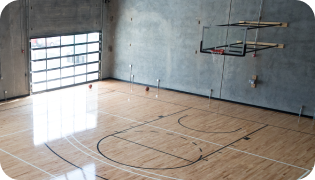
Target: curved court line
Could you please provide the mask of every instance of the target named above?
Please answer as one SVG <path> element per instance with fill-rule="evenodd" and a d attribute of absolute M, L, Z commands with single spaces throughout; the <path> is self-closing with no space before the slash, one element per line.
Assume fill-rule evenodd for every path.
<path fill-rule="evenodd" d="M 98 152 L 107 159 L 116 163 L 126 166 L 136 168 L 146 169 L 157 170 L 162 170 L 177 169 L 185 167 L 192 165 L 201 160 L 202 160 L 202 155 L 200 155 L 199 159 L 189 164 L 182 166 L 170 168 L 148 168 L 133 166 L 127 164 L 121 163 L 111 159 L 103 154 L 100 150 L 99 148 L 99 144 L 106 138 L 111 137 L 109 136 L 113 136 L 120 133 L 114 133 L 116 134 L 112 134 L 105 137 L 100 140 L 97 145 Z"/>
<path fill-rule="evenodd" d="M 310 170 L 308 170 L 308 171 L 304 173 L 301 177 L 298 178 L 298 180 L 300 180 L 310 172 Z"/>
<path fill-rule="evenodd" d="M 110 164 L 103 161 L 97 158 L 94 158 L 96 157 L 90 155 L 83 151 L 72 143 L 71 143 L 67 137 L 64 138 L 73 146 L 80 151 L 88 156 L 92 157 L 92 158 L 104 163 L 116 168 L 121 170 L 135 174 L 141 176 L 146 177 L 151 179 L 160 180 L 160 179 L 155 178 L 140 174 L 130 171 L 126 170 Z"/>
<path fill-rule="evenodd" d="M 88 171 L 87 171 L 80 167 L 75 165 L 75 164 L 72 163 L 68 161 L 62 157 L 54 151 L 45 143 L 46 147 L 52 152 L 56 155 L 63 160 L 79 169 L 81 169 L 81 170 L 89 173 L 90 174 L 96 175 L 95 176 L 105 180 L 110 180 L 103 177 L 97 175 Z"/>
<path fill-rule="evenodd" d="M 306 134 L 310 135 L 315 136 L 315 134 L 307 133 L 308 132 L 299 131 L 282 127 L 268 124 L 259 122 L 257 121 L 250 120 L 241 118 L 228 115 L 216 112 L 200 109 L 192 107 L 191 106 L 190 108 L 206 112 L 217 114 L 238 119 L 251 122 L 255 122 L 253 123 L 268 125 L 274 127 L 288 130 L 292 131 Z M 131 95 L 143 98 L 149 99 L 151 100 L 158 101 L 166 103 L 180 106 L 184 107 L 188 107 L 190 106 L 187 106 L 170 102 L 156 99 L 139 95 L 133 94 L 131 94 Z M 128 93 L 119 91 L 117 90 L 113 90 L 115 91 L 125 94 L 129 94 Z M 99 88 L 99 89 L 103 89 L 112 90 L 114 89 L 103 88 Z M 275 112 L 276 115 L 279 112 Z"/>
<path fill-rule="evenodd" d="M 57 178 L 57 177 L 39 168 L 21 159 L 16 156 L 13 155 L 8 152 L 4 151 L 5 150 L 0 149 L 1 151 L 12 156 L 17 159 L 35 168 L 51 176 L 52 177 Z"/>
<path fill-rule="evenodd" d="M 135 170 L 141 171 L 146 173 L 154 175 L 163 177 L 177 180 L 181 180 L 176 178 L 171 177 L 158 174 L 150 172 L 135 168 L 131 167 L 129 167 Z M 103 156 L 95 152 L 82 144 L 71 134 L 72 138 L 78 143 L 82 146 L 90 151 L 95 154 L 103 158 Z M 127 171 L 128 172 L 132 172 L 127 170 L 126 170 L 110 164 L 105 162 L 104 163 L 116 168 L 120 169 L 121 170 Z"/>
<path fill-rule="evenodd" d="M 231 133 L 236 132 L 242 129 L 243 128 L 240 128 L 236 130 L 228 132 L 210 132 L 202 131 L 190 128 L 185 126 L 180 122 L 182 118 L 189 116 L 187 115 L 185 116 L 184 116 L 178 119 L 178 123 L 182 126 L 188 129 L 199 132 L 208 133 Z"/>
<path fill-rule="evenodd" d="M 184 136 L 199 140 L 205 142 L 219 146 L 224 147 L 224 146 L 219 144 L 208 141 L 198 138 L 183 134 L 173 131 L 162 128 L 155 126 L 147 124 L 145 124 L 141 122 L 137 121 L 122 117 L 108 113 L 102 111 L 98 111 L 100 112 L 117 117 L 128 120 L 134 122 L 136 122 L 142 124 L 159 129 L 170 132 Z M 236 149 L 228 147 L 226 148 L 230 149 L 244 153 L 248 154 L 265 159 L 273 161 L 279 163 L 287 165 L 293 167 L 305 170 L 306 171 L 308 171 L 308 169 L 303 168 L 293 165 L 279 161 L 265 157 L 250 153 Z"/>

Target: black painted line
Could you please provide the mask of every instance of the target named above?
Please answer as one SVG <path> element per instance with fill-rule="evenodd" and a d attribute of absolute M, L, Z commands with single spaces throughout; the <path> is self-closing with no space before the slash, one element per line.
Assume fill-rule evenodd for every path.
<path fill-rule="evenodd" d="M 199 148 L 201 152 L 203 151 L 201 150 L 203 149 Z"/>
<path fill-rule="evenodd" d="M 182 137 L 181 136 L 182 139 L 187 140 L 186 138 Z"/>
<path fill-rule="evenodd" d="M 97 147 L 98 151 L 102 156 L 111 161 L 125 166 L 136 168 L 146 169 L 157 170 L 162 170 L 177 169 L 187 167 L 196 163 L 200 161 L 201 159 L 202 161 L 202 155 L 200 155 L 199 159 L 189 164 L 177 167 L 167 168 L 148 168 L 142 167 L 132 166 L 127 164 L 121 163 L 117 161 L 113 160 L 106 156 L 100 151 L 99 146 L 102 141 L 107 138 L 111 136 L 115 135 L 114 133 L 113 135 L 109 135 L 103 138 L 97 143 Z"/>
<path fill-rule="evenodd" d="M 126 129 L 120 132 L 126 131 L 139 127 L 150 123 L 156 121 L 160 120 L 163 118 L 159 118 L 151 121 L 146 121 L 146 123 L 143 123 L 139 125 L 135 126 L 131 126 L 131 128 Z M 185 110 L 179 111 L 174 113 L 163 117 L 164 118 L 171 116 L 175 114 L 177 114 L 185 111 L 191 109 L 189 108 L 187 109 L 183 109 Z"/>
<path fill-rule="evenodd" d="M 209 156 L 214 154 L 228 147 L 241 140 L 245 138 L 244 137 L 246 137 L 255 133 L 267 127 L 269 125 L 266 125 L 262 127 L 247 135 L 231 143 L 213 152 L 205 156 L 204 157 L 204 158 L 209 157 Z"/>
<path fill-rule="evenodd" d="M 134 94 L 131 95 L 136 96 L 143 98 L 149 99 L 151 100 L 158 101 L 166 103 L 180 106 L 185 107 L 189 107 L 189 108 L 198 110 L 207 112 L 221 115 L 234 118 L 255 123 L 266 125 L 273 127 L 280 128 L 288 130 L 297 132 L 306 134 L 310 135 L 315 136 L 315 134 L 308 133 L 300 131 L 297 131 L 295 130 L 282 127 L 268 124 L 259 122 L 257 121 L 249 120 L 241 118 L 228 115 L 215 112 L 201 109 L 196 108 L 182 105 L 170 102 L 160 100 L 147 97 Z M 115 90 L 116 91 L 122 93 L 127 94 L 127 93 Z M 106 89 L 110 90 L 112 89 L 104 88 L 98 88 L 101 89 Z"/>
<path fill-rule="evenodd" d="M 198 145 L 196 143 L 192 142 L 194 145 Z"/>
<path fill-rule="evenodd" d="M 144 132 L 142 131 L 134 131 L 137 132 Z"/>
<path fill-rule="evenodd" d="M 180 121 L 183 119 L 181 118 L 188 117 L 186 116 L 188 115 L 184 116 L 178 119 L 178 123 L 182 126 L 188 129 L 199 132 L 208 133 L 233 133 L 238 131 L 242 129 L 243 128 L 240 128 L 236 130 L 228 132 L 212 132 L 202 131 L 191 128 L 188 127 L 183 125 Z"/>
<path fill-rule="evenodd" d="M 165 134 L 172 135 L 174 134 L 167 133 Z"/>
<path fill-rule="evenodd" d="M 158 133 L 160 132 L 155 131 L 151 131 L 151 132 Z"/>
<path fill-rule="evenodd" d="M 164 152 L 151 147 L 140 144 L 126 139 L 118 137 L 118 136 L 113 135 L 113 137 L 117 137 L 116 138 L 124 140 L 130 142 L 134 144 L 136 144 L 140 146 L 142 146 L 153 150 L 169 155 L 180 159 L 190 162 L 194 162 L 189 160 L 188 160 L 184 158 L 176 156 L 175 155 Z"/>
<path fill-rule="evenodd" d="M 48 149 L 60 158 L 66 162 L 77 168 L 82 170 L 83 171 L 88 172 L 89 174 L 93 174 L 89 172 L 84 170 L 84 169 L 70 162 L 62 157 L 54 151 L 45 143 L 44 143 Z M 100 178 L 102 179 L 109 180 L 105 178 L 97 175 L 95 174 L 94 173 L 95 176 Z"/>

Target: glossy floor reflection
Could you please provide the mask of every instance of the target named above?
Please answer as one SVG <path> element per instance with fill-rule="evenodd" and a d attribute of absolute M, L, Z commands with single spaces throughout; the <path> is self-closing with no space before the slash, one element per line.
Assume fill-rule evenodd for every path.
<path fill-rule="evenodd" d="M 315 161 L 313 149 L 315 149 L 315 131 L 311 119 L 301 118 L 298 122 L 298 117 L 271 111 L 234 104 L 186 94 L 153 88 L 146 92 L 144 86 L 111 80 L 93 83 L 92 90 L 85 85 L 35 95 L 11 101 L 0 103 L 0 162 L 5 172 L 14 179 L 77 180 L 85 180 L 108 179 L 112 180 L 157 179 L 264 179 L 296 179 L 309 172 Z"/>

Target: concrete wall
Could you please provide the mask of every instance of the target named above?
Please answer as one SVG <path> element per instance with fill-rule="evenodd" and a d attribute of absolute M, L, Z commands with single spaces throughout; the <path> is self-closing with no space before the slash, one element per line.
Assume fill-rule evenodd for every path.
<path fill-rule="evenodd" d="M 7 98 L 28 94 L 28 62 L 27 53 L 21 53 L 21 49 L 27 49 L 27 21 L 29 21 L 29 33 L 30 37 L 41 36 L 49 36 L 76 32 L 99 31 L 103 29 L 103 78 L 112 77 L 129 81 L 129 64 L 133 64 L 133 73 L 135 77 L 135 82 L 156 85 L 156 79 L 161 79 L 161 87 L 184 91 L 202 95 L 209 95 L 209 89 L 213 89 L 213 97 L 296 113 L 301 105 L 305 106 L 304 115 L 312 115 L 315 107 L 314 99 L 315 91 L 313 80 L 315 76 L 315 39 L 314 32 L 315 28 L 314 15 L 310 7 L 303 3 L 296 0 L 264 0 L 262 15 L 262 21 L 276 21 L 289 23 L 289 28 L 273 28 L 263 29 L 259 31 L 258 41 L 281 43 L 285 44 L 285 49 L 271 49 L 258 52 L 255 60 L 250 54 L 243 58 L 237 57 L 222 56 L 215 62 L 210 54 L 200 54 L 199 49 L 203 26 L 238 22 L 240 20 L 251 20 L 259 8 L 260 0 L 160 0 L 113 0 L 106 4 L 101 0 L 31 0 L 29 6 L 26 7 L 27 0 L 14 1 L 6 7 L 2 13 L 0 21 L 0 60 L 2 67 L 1 73 L 4 79 L 0 81 L 0 100 L 4 98 L 3 90 L 8 90 Z M 258 75 L 258 84 L 256 89 L 250 88 L 248 81 L 254 74 Z M 249 32 L 249 40 L 253 40 L 255 32 Z M 29 9 L 29 19 L 26 15 Z M 112 53 L 108 50 L 112 46 Z"/>
<path fill-rule="evenodd" d="M 14 97 L 29 94 L 28 86 L 29 82 L 28 77 L 28 70 L 27 66 L 28 62 L 26 54 L 21 52 L 22 49 L 25 49 L 27 40 L 26 38 L 27 32 L 26 34 L 25 22 L 21 20 L 25 18 L 25 12 L 22 6 L 21 2 L 12 2 L 4 8 L 1 15 L 0 24 L 0 51 L 1 75 L 3 78 L 0 82 L 0 100 L 5 98 L 4 91 L 7 91 L 6 98 Z"/>
<path fill-rule="evenodd" d="M 110 34 L 113 38 L 110 42 L 113 46 L 114 52 L 110 55 L 111 76 L 118 79 L 129 80 L 129 64 L 132 64 L 136 82 L 152 85 L 156 85 L 156 79 L 161 79 L 161 87 L 168 88 L 203 95 L 209 95 L 209 89 L 214 89 L 213 96 L 218 98 L 290 112 L 297 113 L 301 105 L 305 106 L 304 115 L 313 115 L 315 106 L 315 91 L 313 78 L 315 74 L 315 54 L 314 50 L 315 40 L 314 32 L 315 26 L 314 15 L 310 7 L 304 3 L 296 0 L 264 0 L 262 15 L 262 21 L 281 22 L 289 22 L 289 28 L 270 28 L 259 30 L 258 42 L 272 42 L 285 44 L 285 49 L 271 49 L 258 52 L 256 58 L 252 58 L 250 54 L 245 57 L 237 57 L 223 56 L 217 61 L 212 61 L 212 55 L 195 53 L 198 49 L 202 36 L 202 27 L 211 24 L 225 24 L 229 22 L 234 23 L 240 20 L 251 20 L 259 8 L 261 0 L 198 0 L 194 1 L 188 0 L 157 1 L 153 0 L 117 0 L 113 2 L 109 14 L 115 17 L 111 25 Z M 247 81 L 254 75 L 258 75 L 258 84 L 256 89 L 251 88 Z M 248 36 L 248 40 L 254 40 L 256 31 L 252 30 Z M 197 24 L 200 19 L 201 25 Z"/>

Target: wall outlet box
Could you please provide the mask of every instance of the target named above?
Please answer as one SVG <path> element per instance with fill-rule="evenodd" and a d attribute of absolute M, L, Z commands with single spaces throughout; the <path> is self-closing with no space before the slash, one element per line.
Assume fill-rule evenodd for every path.
<path fill-rule="evenodd" d="M 253 75 L 252 78 L 253 80 L 257 80 L 257 75 Z"/>
<path fill-rule="evenodd" d="M 256 88 L 256 84 L 251 84 L 252 89 L 253 88 Z"/>
<path fill-rule="evenodd" d="M 5 95 L 7 92 L 8 91 L 4 91 Z"/>

